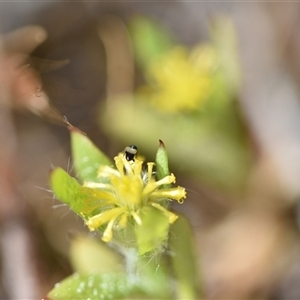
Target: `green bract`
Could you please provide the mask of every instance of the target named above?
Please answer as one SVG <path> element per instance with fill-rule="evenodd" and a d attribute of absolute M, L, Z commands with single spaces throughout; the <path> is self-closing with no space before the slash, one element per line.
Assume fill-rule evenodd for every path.
<path fill-rule="evenodd" d="M 92 143 L 88 137 L 78 130 L 73 127 L 71 130 L 71 135 L 72 157 L 75 169 L 77 173 L 76 175 L 80 180 L 85 181 L 97 181 L 97 171 L 101 165 L 111 165 L 112 161 L 99 149 Z"/>

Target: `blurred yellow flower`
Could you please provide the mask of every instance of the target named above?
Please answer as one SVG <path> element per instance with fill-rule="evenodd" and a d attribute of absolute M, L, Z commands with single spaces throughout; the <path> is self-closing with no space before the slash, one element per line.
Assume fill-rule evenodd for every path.
<path fill-rule="evenodd" d="M 186 196 L 185 189 L 181 187 L 169 188 L 164 187 L 175 182 L 175 176 L 172 174 L 166 176 L 160 180 L 156 181 L 153 174 L 153 169 L 154 163 L 151 162 L 147 163 L 147 169 L 144 171 L 142 167 L 143 161 L 138 158 L 128 161 L 123 153 L 119 153 L 115 158 L 116 169 L 109 166 L 101 166 L 98 173 L 98 178 L 106 178 L 107 183 L 101 183 L 87 182 L 83 185 L 90 188 L 96 188 L 98 197 L 101 200 L 96 204 L 101 212 L 87 219 L 86 223 L 91 231 L 95 230 L 103 225 L 107 224 L 103 234 L 102 240 L 106 242 L 111 241 L 113 234 L 113 230 L 118 228 L 122 229 L 126 227 L 129 219 L 133 220 L 138 225 L 142 224 L 141 213 L 144 207 L 150 206 L 153 207 L 168 218 L 169 223 L 173 223 L 177 219 L 177 215 L 171 212 L 161 204 L 167 200 L 175 200 L 181 203 Z"/>
<path fill-rule="evenodd" d="M 146 72 L 146 78 L 150 85 L 141 87 L 137 92 L 141 97 L 145 97 L 156 107 L 163 111 L 174 112 L 185 110 L 196 110 L 209 98 L 212 88 L 213 74 L 218 64 L 218 58 L 215 49 L 209 45 L 198 45 L 189 52 L 184 46 L 178 46 L 173 48 L 151 63 Z"/>

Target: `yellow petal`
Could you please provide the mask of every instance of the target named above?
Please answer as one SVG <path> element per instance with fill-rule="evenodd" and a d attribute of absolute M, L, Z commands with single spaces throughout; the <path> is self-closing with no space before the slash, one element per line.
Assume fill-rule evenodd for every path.
<path fill-rule="evenodd" d="M 160 180 L 158 181 L 154 181 L 153 179 L 149 178 L 149 180 L 142 193 L 142 195 L 143 197 L 148 195 L 152 193 L 159 187 L 162 185 L 174 183 L 175 182 L 175 178 L 174 174 L 169 174 L 171 175 L 166 176 Z"/>
<path fill-rule="evenodd" d="M 121 175 L 122 176 L 124 176 L 124 168 L 123 159 L 122 159 L 124 155 L 121 153 L 119 153 L 119 155 L 115 157 L 114 157 L 116 168 L 117 166 L 117 169 Z"/>
<path fill-rule="evenodd" d="M 143 161 L 136 159 L 135 160 L 135 161 L 133 165 L 133 168 L 134 174 L 140 176 L 142 172 L 142 167 Z"/>
<path fill-rule="evenodd" d="M 158 187 L 162 185 L 168 184 L 175 183 L 175 179 L 176 179 L 174 175 L 175 174 L 171 174 L 167 176 L 166 176 L 160 180 L 158 181 L 156 181 L 157 188 Z"/>
<path fill-rule="evenodd" d="M 125 228 L 127 224 L 128 218 L 128 213 L 126 212 L 124 212 L 120 217 L 118 221 L 118 226 L 119 224 L 120 228 Z"/>
<path fill-rule="evenodd" d="M 110 221 L 107 226 L 103 234 L 102 239 L 104 242 L 108 242 L 111 241 L 113 234 L 113 226 L 115 222 L 116 218 L 115 218 L 111 220 Z"/>
<path fill-rule="evenodd" d="M 97 175 L 99 177 L 106 177 L 115 176 L 120 177 L 120 173 L 115 169 L 111 167 L 106 165 L 103 165 L 99 167 Z"/>
<path fill-rule="evenodd" d="M 148 162 L 147 164 L 148 170 L 147 174 L 148 172 L 148 178 L 150 181 L 151 176 L 152 178 L 153 168 L 154 164 L 155 166 L 154 162 Z"/>
<path fill-rule="evenodd" d="M 175 200 L 179 202 L 179 203 L 183 203 L 183 199 L 186 198 L 186 193 L 185 188 L 179 186 L 175 188 L 164 189 L 160 189 L 155 191 L 150 195 L 150 199 L 153 200 L 158 199 L 158 201 L 162 199 L 166 199 Z"/>
<path fill-rule="evenodd" d="M 142 221 L 140 217 L 136 212 L 132 211 L 131 214 L 135 220 L 138 225 L 141 225 L 142 223 Z"/>
<path fill-rule="evenodd" d="M 91 231 L 93 231 L 98 228 L 104 224 L 108 223 L 110 220 L 115 219 L 121 215 L 124 212 L 125 208 L 121 208 L 117 207 L 119 208 L 114 208 L 103 212 L 90 218 L 86 221 L 86 225 L 88 226 Z"/>

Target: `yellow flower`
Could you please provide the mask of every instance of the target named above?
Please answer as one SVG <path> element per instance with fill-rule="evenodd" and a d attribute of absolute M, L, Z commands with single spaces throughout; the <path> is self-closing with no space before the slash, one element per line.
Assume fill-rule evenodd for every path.
<path fill-rule="evenodd" d="M 215 49 L 208 45 L 195 46 L 189 54 L 187 49 L 181 46 L 175 47 L 154 61 L 147 70 L 146 75 L 149 85 L 142 87 L 139 91 L 139 95 L 148 99 L 154 106 L 163 111 L 171 112 L 175 112 L 183 110 L 197 110 L 209 97 L 212 89 L 213 73 L 216 68 L 218 61 Z"/>
<path fill-rule="evenodd" d="M 141 212 L 143 208 L 149 206 L 153 207 L 168 218 L 170 224 L 177 220 L 177 215 L 168 210 L 163 204 L 167 200 L 175 200 L 181 203 L 186 196 L 185 188 L 179 187 L 164 187 L 175 182 L 175 176 L 172 174 L 166 176 L 160 180 L 156 181 L 153 174 L 153 169 L 154 163 L 148 162 L 146 170 L 142 169 L 143 161 L 138 158 L 129 161 L 125 158 L 124 153 L 120 153 L 114 158 L 116 169 L 109 166 L 101 166 L 98 172 L 98 177 L 108 183 L 101 183 L 87 182 L 83 185 L 90 188 L 96 188 L 99 200 L 98 207 L 101 212 L 87 219 L 86 223 L 91 231 L 95 230 L 104 225 L 106 225 L 103 235 L 102 240 L 108 242 L 112 240 L 114 230 L 122 229 L 126 227 L 129 220 L 133 220 L 137 226 L 142 224 Z"/>

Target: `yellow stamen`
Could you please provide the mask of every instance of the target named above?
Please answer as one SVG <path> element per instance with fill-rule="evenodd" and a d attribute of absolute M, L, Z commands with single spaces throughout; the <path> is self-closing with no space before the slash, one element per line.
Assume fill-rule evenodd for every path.
<path fill-rule="evenodd" d="M 114 223 L 115 223 L 116 218 L 114 218 L 110 220 L 103 234 L 102 239 L 104 242 L 108 242 L 112 239 L 113 233 L 112 231 Z"/>

